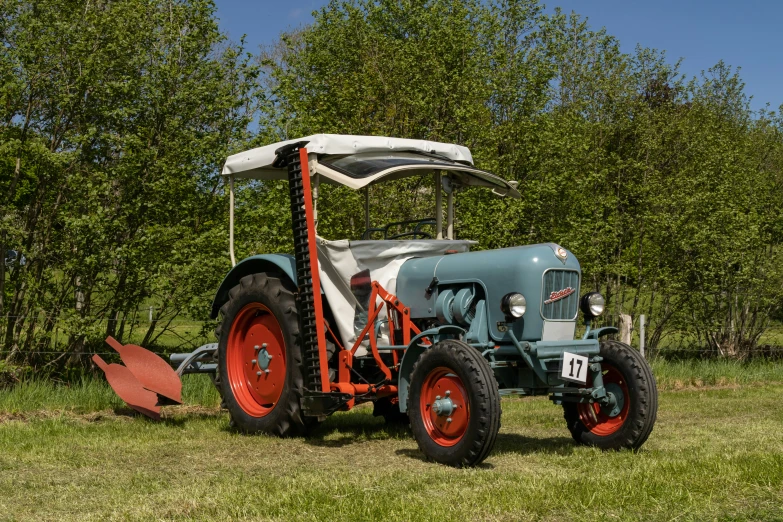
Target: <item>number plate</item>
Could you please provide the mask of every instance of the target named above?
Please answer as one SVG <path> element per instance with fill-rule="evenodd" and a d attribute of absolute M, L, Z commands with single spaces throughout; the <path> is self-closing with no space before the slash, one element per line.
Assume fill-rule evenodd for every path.
<path fill-rule="evenodd" d="M 563 363 L 560 377 L 564 380 L 584 384 L 586 383 L 588 367 L 588 358 L 580 355 L 564 352 L 563 355 Z"/>

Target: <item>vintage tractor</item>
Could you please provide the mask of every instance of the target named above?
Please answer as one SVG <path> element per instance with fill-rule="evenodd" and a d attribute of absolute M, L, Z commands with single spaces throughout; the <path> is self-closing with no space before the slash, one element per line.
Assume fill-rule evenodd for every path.
<path fill-rule="evenodd" d="M 637 351 L 623 343 L 599 338 L 617 331 L 614 327 L 591 329 L 590 322 L 604 311 L 604 298 L 593 291 L 580 297 L 581 273 L 579 261 L 567 249 L 552 243 L 470 252 L 471 241 L 454 239 L 454 194 L 462 187 L 486 187 L 503 197 L 519 197 L 516 184 L 474 167 L 469 149 L 456 145 L 406 139 L 321 134 L 266 146 L 229 157 L 223 170 L 231 186 L 230 253 L 233 266 L 218 289 L 212 308 L 212 318 L 220 318 L 217 345 L 208 345 L 191 354 L 171 356 L 182 372 L 212 372 L 233 424 L 239 431 L 302 436 L 327 416 L 372 400 L 375 413 L 390 422 L 408 422 L 422 452 L 435 461 L 456 466 L 473 466 L 484 460 L 492 449 L 500 426 L 502 395 L 544 395 L 563 408 L 566 425 L 576 442 L 605 449 L 640 448 L 652 431 L 657 411 L 657 388 L 651 369 Z M 288 179 L 295 254 L 259 254 L 234 262 L 234 178 Z M 412 222 L 395 222 L 371 228 L 367 186 L 414 175 L 435 176 L 435 216 Z M 330 241 L 317 236 L 317 207 L 319 183 L 339 184 L 365 192 L 365 232 L 360 240 Z M 588 327 L 580 340 L 574 338 L 580 308 Z M 442 193 L 446 194 L 446 223 L 444 235 Z"/>

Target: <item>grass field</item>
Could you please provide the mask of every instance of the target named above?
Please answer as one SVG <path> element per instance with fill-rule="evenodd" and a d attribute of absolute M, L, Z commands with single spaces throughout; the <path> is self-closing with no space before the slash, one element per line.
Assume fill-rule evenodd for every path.
<path fill-rule="evenodd" d="M 33 382 L 0 393 L 0 520 L 143 520 L 166 519 L 223 520 L 625 520 L 783 520 L 783 367 L 779 364 L 656 363 L 654 367 L 662 388 L 658 424 L 641 452 L 605 453 L 573 444 L 565 428 L 560 410 L 544 398 L 503 400 L 503 424 L 495 450 L 480 469 L 457 470 L 425 462 L 407 430 L 387 428 L 365 407 L 330 417 L 308 440 L 239 435 L 228 428 L 227 416 L 214 407 L 218 398 L 203 375 L 186 377 L 185 394 L 189 407 L 165 408 L 165 419 L 158 424 L 129 414 L 101 381 L 88 380 L 68 388 Z"/>

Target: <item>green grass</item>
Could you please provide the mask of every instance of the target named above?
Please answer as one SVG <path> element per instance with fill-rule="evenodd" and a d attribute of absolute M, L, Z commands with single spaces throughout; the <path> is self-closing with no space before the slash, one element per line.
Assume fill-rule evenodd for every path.
<path fill-rule="evenodd" d="M 29 380 L 21 382 L 11 390 L 0 391 L 0 416 L 36 412 L 60 412 L 81 414 L 109 409 L 122 408 L 124 404 L 109 387 L 103 378 L 85 377 L 78 382 L 71 384 L 57 384 L 50 381 L 38 380 Z M 212 407 L 219 406 L 219 395 L 209 379 L 203 375 L 188 375 L 183 377 L 183 400 L 185 404 Z"/>
<path fill-rule="evenodd" d="M 660 390 L 668 390 L 709 386 L 733 386 L 763 383 L 778 383 L 783 384 L 783 360 L 772 361 L 758 360 L 753 360 L 746 362 L 740 362 L 728 360 L 698 360 L 670 361 L 660 358 L 650 362 Z"/>
<path fill-rule="evenodd" d="M 42 410 L 83 413 L 121 407 L 122 403 L 108 387 L 103 378 L 85 377 L 73 384 L 57 384 L 51 381 L 33 379 L 24 381 L 9 391 L 0 391 L 0 414 L 31 412 Z M 755 360 L 748 362 L 712 360 L 669 361 L 657 358 L 651 364 L 660 390 L 675 390 L 716 386 L 721 387 L 768 383 L 783 384 L 783 361 L 769 361 Z M 220 403 L 218 395 L 207 376 L 189 375 L 183 378 L 183 396 L 186 404 L 214 407 Z"/>
<path fill-rule="evenodd" d="M 0 394 L 0 520 L 541 520 L 783 520 L 783 384 L 764 384 L 765 377 L 780 373 L 781 365 L 745 368 L 750 377 L 740 379 L 741 369 L 720 364 L 710 367 L 655 362 L 659 382 L 695 382 L 694 370 L 709 373 L 702 381 L 718 387 L 676 389 L 662 388 L 657 426 L 641 452 L 602 452 L 573 444 L 564 425 L 561 410 L 544 398 L 503 400 L 503 425 L 494 451 L 480 469 L 457 470 L 426 462 L 407 430 L 388 428 L 365 407 L 330 417 L 308 440 L 239 435 L 228 428 L 227 415 L 215 409 L 216 394 L 204 375 L 185 378 L 185 401 L 198 406 L 164 408 L 164 421 L 155 423 L 129 414 L 100 381 L 86 381 L 66 388 L 32 381 Z M 724 387 L 724 379 L 736 379 L 736 387 Z"/>

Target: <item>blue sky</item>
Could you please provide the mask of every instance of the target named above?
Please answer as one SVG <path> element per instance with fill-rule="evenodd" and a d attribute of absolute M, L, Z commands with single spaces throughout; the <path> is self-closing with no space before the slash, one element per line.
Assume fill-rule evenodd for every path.
<path fill-rule="evenodd" d="M 689 76 L 697 75 L 721 59 L 735 67 L 741 67 L 740 73 L 746 84 L 746 92 L 753 97 L 753 109 L 763 108 L 768 101 L 775 110 L 783 103 L 783 0 L 658 0 L 654 2 L 638 0 L 558 0 L 546 2 L 549 12 L 557 5 L 567 12 L 574 11 L 587 17 L 593 29 L 604 27 L 621 42 L 624 51 L 631 52 L 638 42 L 642 46 L 665 50 L 671 62 L 683 57 L 682 72 Z M 238 0 L 216 0 L 221 26 L 236 41 L 244 33 L 251 48 L 273 42 L 282 31 L 309 23 L 312 19 L 311 12 L 326 4 L 326 0 L 289 0 L 284 2 L 269 0 L 242 1 Z"/>

